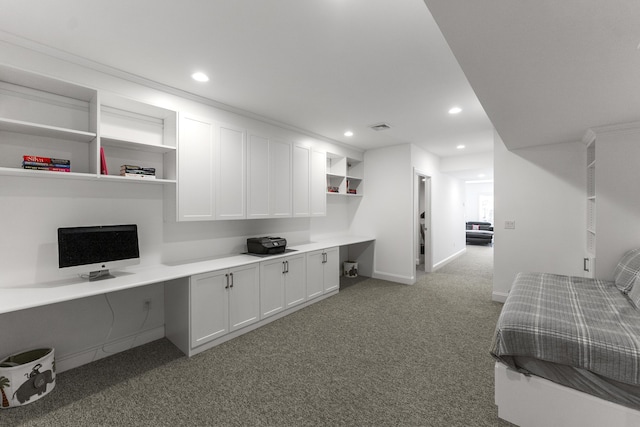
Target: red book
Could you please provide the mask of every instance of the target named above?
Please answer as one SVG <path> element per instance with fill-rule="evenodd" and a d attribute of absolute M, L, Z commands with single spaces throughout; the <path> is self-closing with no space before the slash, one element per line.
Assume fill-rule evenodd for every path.
<path fill-rule="evenodd" d="M 44 163 L 62 165 L 70 165 L 70 160 L 66 159 L 62 159 L 46 157 L 34 156 L 28 155 L 24 155 L 23 157 L 23 161 Z"/>
<path fill-rule="evenodd" d="M 106 175 L 108 175 L 108 171 L 106 161 L 106 159 L 103 147 L 100 147 L 100 152 L 101 170 L 101 174 Z"/>

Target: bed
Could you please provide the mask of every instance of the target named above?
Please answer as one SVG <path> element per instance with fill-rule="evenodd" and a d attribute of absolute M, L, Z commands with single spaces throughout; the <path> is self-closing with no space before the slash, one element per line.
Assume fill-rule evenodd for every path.
<path fill-rule="evenodd" d="M 640 426 L 640 303 L 640 248 L 625 254 L 616 267 L 613 281 L 600 280 L 544 273 L 518 273 L 498 320 L 490 352 L 496 360 L 496 401 L 500 417 L 522 426 L 549 425 L 609 425 Z"/>

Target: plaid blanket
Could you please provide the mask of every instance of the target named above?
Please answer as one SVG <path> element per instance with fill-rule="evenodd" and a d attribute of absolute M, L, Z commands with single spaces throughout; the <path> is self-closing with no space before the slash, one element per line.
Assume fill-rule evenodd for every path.
<path fill-rule="evenodd" d="M 634 385 L 640 385 L 640 313 L 615 286 L 614 282 L 542 273 L 520 273 L 516 278 L 500 315 L 490 352 L 494 358 L 517 370 L 512 356 L 528 356 L 551 362 L 582 368 L 607 378 Z"/>

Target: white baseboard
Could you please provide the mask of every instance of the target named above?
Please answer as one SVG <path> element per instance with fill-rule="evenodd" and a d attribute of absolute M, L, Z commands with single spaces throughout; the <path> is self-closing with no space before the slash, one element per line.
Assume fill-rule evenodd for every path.
<path fill-rule="evenodd" d="M 503 303 L 506 301 L 508 294 L 508 293 L 503 292 L 499 292 L 493 291 L 492 294 L 492 301 L 500 302 Z"/>
<path fill-rule="evenodd" d="M 466 253 L 466 247 L 439 262 L 434 264 L 433 267 L 432 271 L 436 271 L 437 269 L 441 268 L 447 264 L 461 256 Z"/>
<path fill-rule="evenodd" d="M 165 335 L 164 325 L 123 338 L 78 352 L 60 356 L 56 353 L 55 357 L 56 373 L 63 372 L 92 362 L 135 347 L 163 338 Z"/>
<path fill-rule="evenodd" d="M 408 276 L 404 276 L 376 271 L 374 271 L 372 277 L 372 278 L 389 281 L 402 284 L 411 285 L 415 284 L 417 278 Z"/>

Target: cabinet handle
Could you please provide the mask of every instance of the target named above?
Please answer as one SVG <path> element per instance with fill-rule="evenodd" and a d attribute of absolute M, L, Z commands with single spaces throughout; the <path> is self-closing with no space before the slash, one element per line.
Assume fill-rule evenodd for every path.
<path fill-rule="evenodd" d="M 323 252 L 322 254 L 323 258 L 322 263 L 326 263 L 327 261 L 327 254 Z"/>
<path fill-rule="evenodd" d="M 234 280 L 233 273 L 230 273 L 230 287 L 233 288 L 234 284 Z"/>
<path fill-rule="evenodd" d="M 226 280 L 226 284 L 225 289 L 229 289 L 229 274 L 225 274 Z"/>
<path fill-rule="evenodd" d="M 283 261 L 283 269 L 284 267 L 283 273 L 285 274 L 289 272 L 289 268 L 288 261 Z"/>

